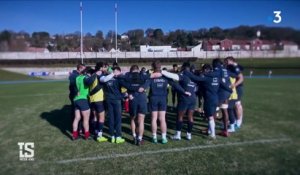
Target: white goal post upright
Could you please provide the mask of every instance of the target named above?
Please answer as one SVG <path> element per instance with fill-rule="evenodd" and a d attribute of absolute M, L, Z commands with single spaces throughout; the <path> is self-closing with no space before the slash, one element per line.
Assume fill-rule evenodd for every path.
<path fill-rule="evenodd" d="M 81 62 L 83 65 L 83 36 L 82 21 L 82 2 L 80 2 L 80 36 L 81 34 L 80 41 L 80 52 Z"/>
<path fill-rule="evenodd" d="M 117 34 L 118 36 L 117 31 L 117 3 L 115 3 L 115 60 L 117 64 L 118 60 L 118 56 L 117 53 L 118 55 L 117 41 Z"/>

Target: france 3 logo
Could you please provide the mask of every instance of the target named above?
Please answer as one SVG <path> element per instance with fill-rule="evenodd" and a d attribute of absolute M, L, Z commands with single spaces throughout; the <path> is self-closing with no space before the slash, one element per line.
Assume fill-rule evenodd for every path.
<path fill-rule="evenodd" d="M 19 150 L 19 160 L 22 161 L 34 161 L 34 142 L 18 142 Z"/>
<path fill-rule="evenodd" d="M 271 21 L 276 24 L 278 24 L 282 22 L 282 12 L 280 10 L 276 10 L 274 11 L 273 12 L 274 16 L 273 17 L 269 16 L 268 20 L 269 18 L 269 21 Z"/>

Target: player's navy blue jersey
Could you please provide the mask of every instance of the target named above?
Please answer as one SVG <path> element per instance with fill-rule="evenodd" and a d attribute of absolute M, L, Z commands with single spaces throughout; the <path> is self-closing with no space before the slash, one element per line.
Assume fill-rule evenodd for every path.
<path fill-rule="evenodd" d="M 189 98 L 196 98 L 196 94 L 195 93 L 197 89 L 197 86 L 195 82 L 191 80 L 189 76 L 187 76 L 188 73 L 192 74 L 191 72 L 184 70 L 186 71 L 182 71 L 179 75 L 179 85 L 186 91 L 191 93 L 191 96 L 187 96 L 182 94 L 182 95 L 178 96 L 184 99 Z"/>
<path fill-rule="evenodd" d="M 197 76 L 190 72 L 186 71 L 185 74 L 187 76 L 193 81 L 200 83 L 204 89 L 204 99 L 209 100 L 217 101 L 218 99 L 218 92 L 220 84 L 219 72 L 211 72 L 203 74 L 199 76 Z"/>
<path fill-rule="evenodd" d="M 150 87 L 149 96 L 159 96 L 163 97 L 168 95 L 168 84 L 170 84 L 175 89 L 179 92 L 183 94 L 185 93 L 185 90 L 176 83 L 175 82 L 171 80 L 166 78 L 167 77 L 160 77 L 158 78 L 151 78 L 147 80 L 144 86 L 145 89 L 149 87 Z"/>
<path fill-rule="evenodd" d="M 233 65 L 228 65 L 227 68 L 233 75 L 232 77 L 236 77 L 234 78 L 238 77 L 239 74 L 242 73 L 242 72 L 244 69 L 241 65 L 237 64 Z M 243 83 L 242 83 L 238 86 L 243 86 Z"/>
<path fill-rule="evenodd" d="M 204 89 L 203 84 L 199 83 L 196 82 L 197 86 L 197 90 L 196 94 L 201 97 L 204 96 L 201 94 L 204 94 Z M 194 73 L 194 75 L 199 76 L 203 74 L 199 71 L 197 69 Z"/>
<path fill-rule="evenodd" d="M 150 78 L 150 75 L 146 74 L 141 74 L 138 72 L 129 72 L 123 76 L 124 80 L 128 85 L 130 87 L 124 87 L 127 88 L 127 92 L 134 95 L 138 93 L 138 91 L 139 87 L 140 87 L 145 84 L 146 80 Z"/>
<path fill-rule="evenodd" d="M 150 72 L 142 71 L 141 70 L 140 74 L 145 77 L 149 77 L 150 74 L 148 73 Z"/>
<path fill-rule="evenodd" d="M 105 99 L 116 100 L 120 100 L 124 97 L 123 96 L 121 92 L 121 86 L 127 86 L 122 83 L 123 81 L 120 79 L 113 77 L 112 79 L 105 83 L 104 90 Z"/>
<path fill-rule="evenodd" d="M 146 88 L 150 87 L 149 96 L 167 96 L 167 94 L 168 80 L 166 78 L 162 77 L 158 78 L 154 78 L 152 80 L 152 78 L 147 80 L 145 86 L 144 84 L 145 88 Z"/>
<path fill-rule="evenodd" d="M 218 76 L 213 72 L 208 73 L 204 74 L 205 81 L 203 82 L 203 86 L 205 90 L 205 93 L 204 98 L 209 99 L 218 99 L 218 93 L 220 84 L 220 80 Z"/>
<path fill-rule="evenodd" d="M 227 69 L 222 65 L 220 65 L 214 68 L 214 73 L 215 71 L 218 75 L 219 74 L 220 83 L 219 94 L 228 93 L 232 94 L 232 89 L 230 87 L 231 84 L 230 79 L 229 73 Z"/>
<path fill-rule="evenodd" d="M 73 70 L 69 77 L 69 87 L 70 95 L 74 95 L 75 96 L 77 94 L 76 81 L 77 76 L 79 76 L 79 72 L 77 70 Z"/>

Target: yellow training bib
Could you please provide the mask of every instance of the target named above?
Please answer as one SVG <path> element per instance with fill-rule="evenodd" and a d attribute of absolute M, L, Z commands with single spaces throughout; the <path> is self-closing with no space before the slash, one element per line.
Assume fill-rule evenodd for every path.
<path fill-rule="evenodd" d="M 103 89 L 102 87 L 99 91 L 92 95 L 90 95 L 90 102 L 99 102 L 104 101 L 104 94 Z M 97 79 L 96 78 L 92 84 L 89 89 L 90 89 L 90 93 L 94 88 L 96 88 L 98 84 L 99 83 Z"/>
<path fill-rule="evenodd" d="M 229 99 L 230 100 L 237 100 L 238 99 L 238 95 L 236 89 L 236 88 L 231 89 L 233 90 L 233 91 Z M 231 84 L 235 83 L 236 79 L 231 77 L 230 76 L 230 80 Z"/>

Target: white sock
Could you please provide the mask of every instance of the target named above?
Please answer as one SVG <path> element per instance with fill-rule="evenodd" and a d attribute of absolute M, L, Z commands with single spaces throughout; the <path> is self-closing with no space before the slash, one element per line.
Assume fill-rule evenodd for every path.
<path fill-rule="evenodd" d="M 166 139 L 166 133 L 162 133 L 162 139 Z"/>
<path fill-rule="evenodd" d="M 240 119 L 241 123 L 239 124 L 241 125 L 243 120 L 243 116 L 241 116 Z"/>
<path fill-rule="evenodd" d="M 215 136 L 215 121 L 213 120 L 209 120 L 209 126 L 211 131 L 211 135 L 214 136 Z"/>
<path fill-rule="evenodd" d="M 102 137 L 102 132 L 98 132 L 98 137 Z"/>
<path fill-rule="evenodd" d="M 132 134 L 135 139 L 136 137 L 136 133 L 134 133 Z"/>
<path fill-rule="evenodd" d="M 156 133 L 152 133 L 153 138 L 157 139 L 155 138 L 157 138 L 157 134 Z"/>
<path fill-rule="evenodd" d="M 115 136 L 111 136 L 111 139 L 115 139 Z"/>
<path fill-rule="evenodd" d="M 138 139 L 141 140 L 142 140 L 142 137 L 144 136 L 138 136 Z"/>
<path fill-rule="evenodd" d="M 236 122 L 238 127 L 240 127 L 242 123 L 242 119 L 238 119 L 237 122 Z"/>
<path fill-rule="evenodd" d="M 181 137 L 181 131 L 176 131 L 176 136 Z"/>
<path fill-rule="evenodd" d="M 230 124 L 230 129 L 233 133 L 235 130 L 235 124 Z"/>

